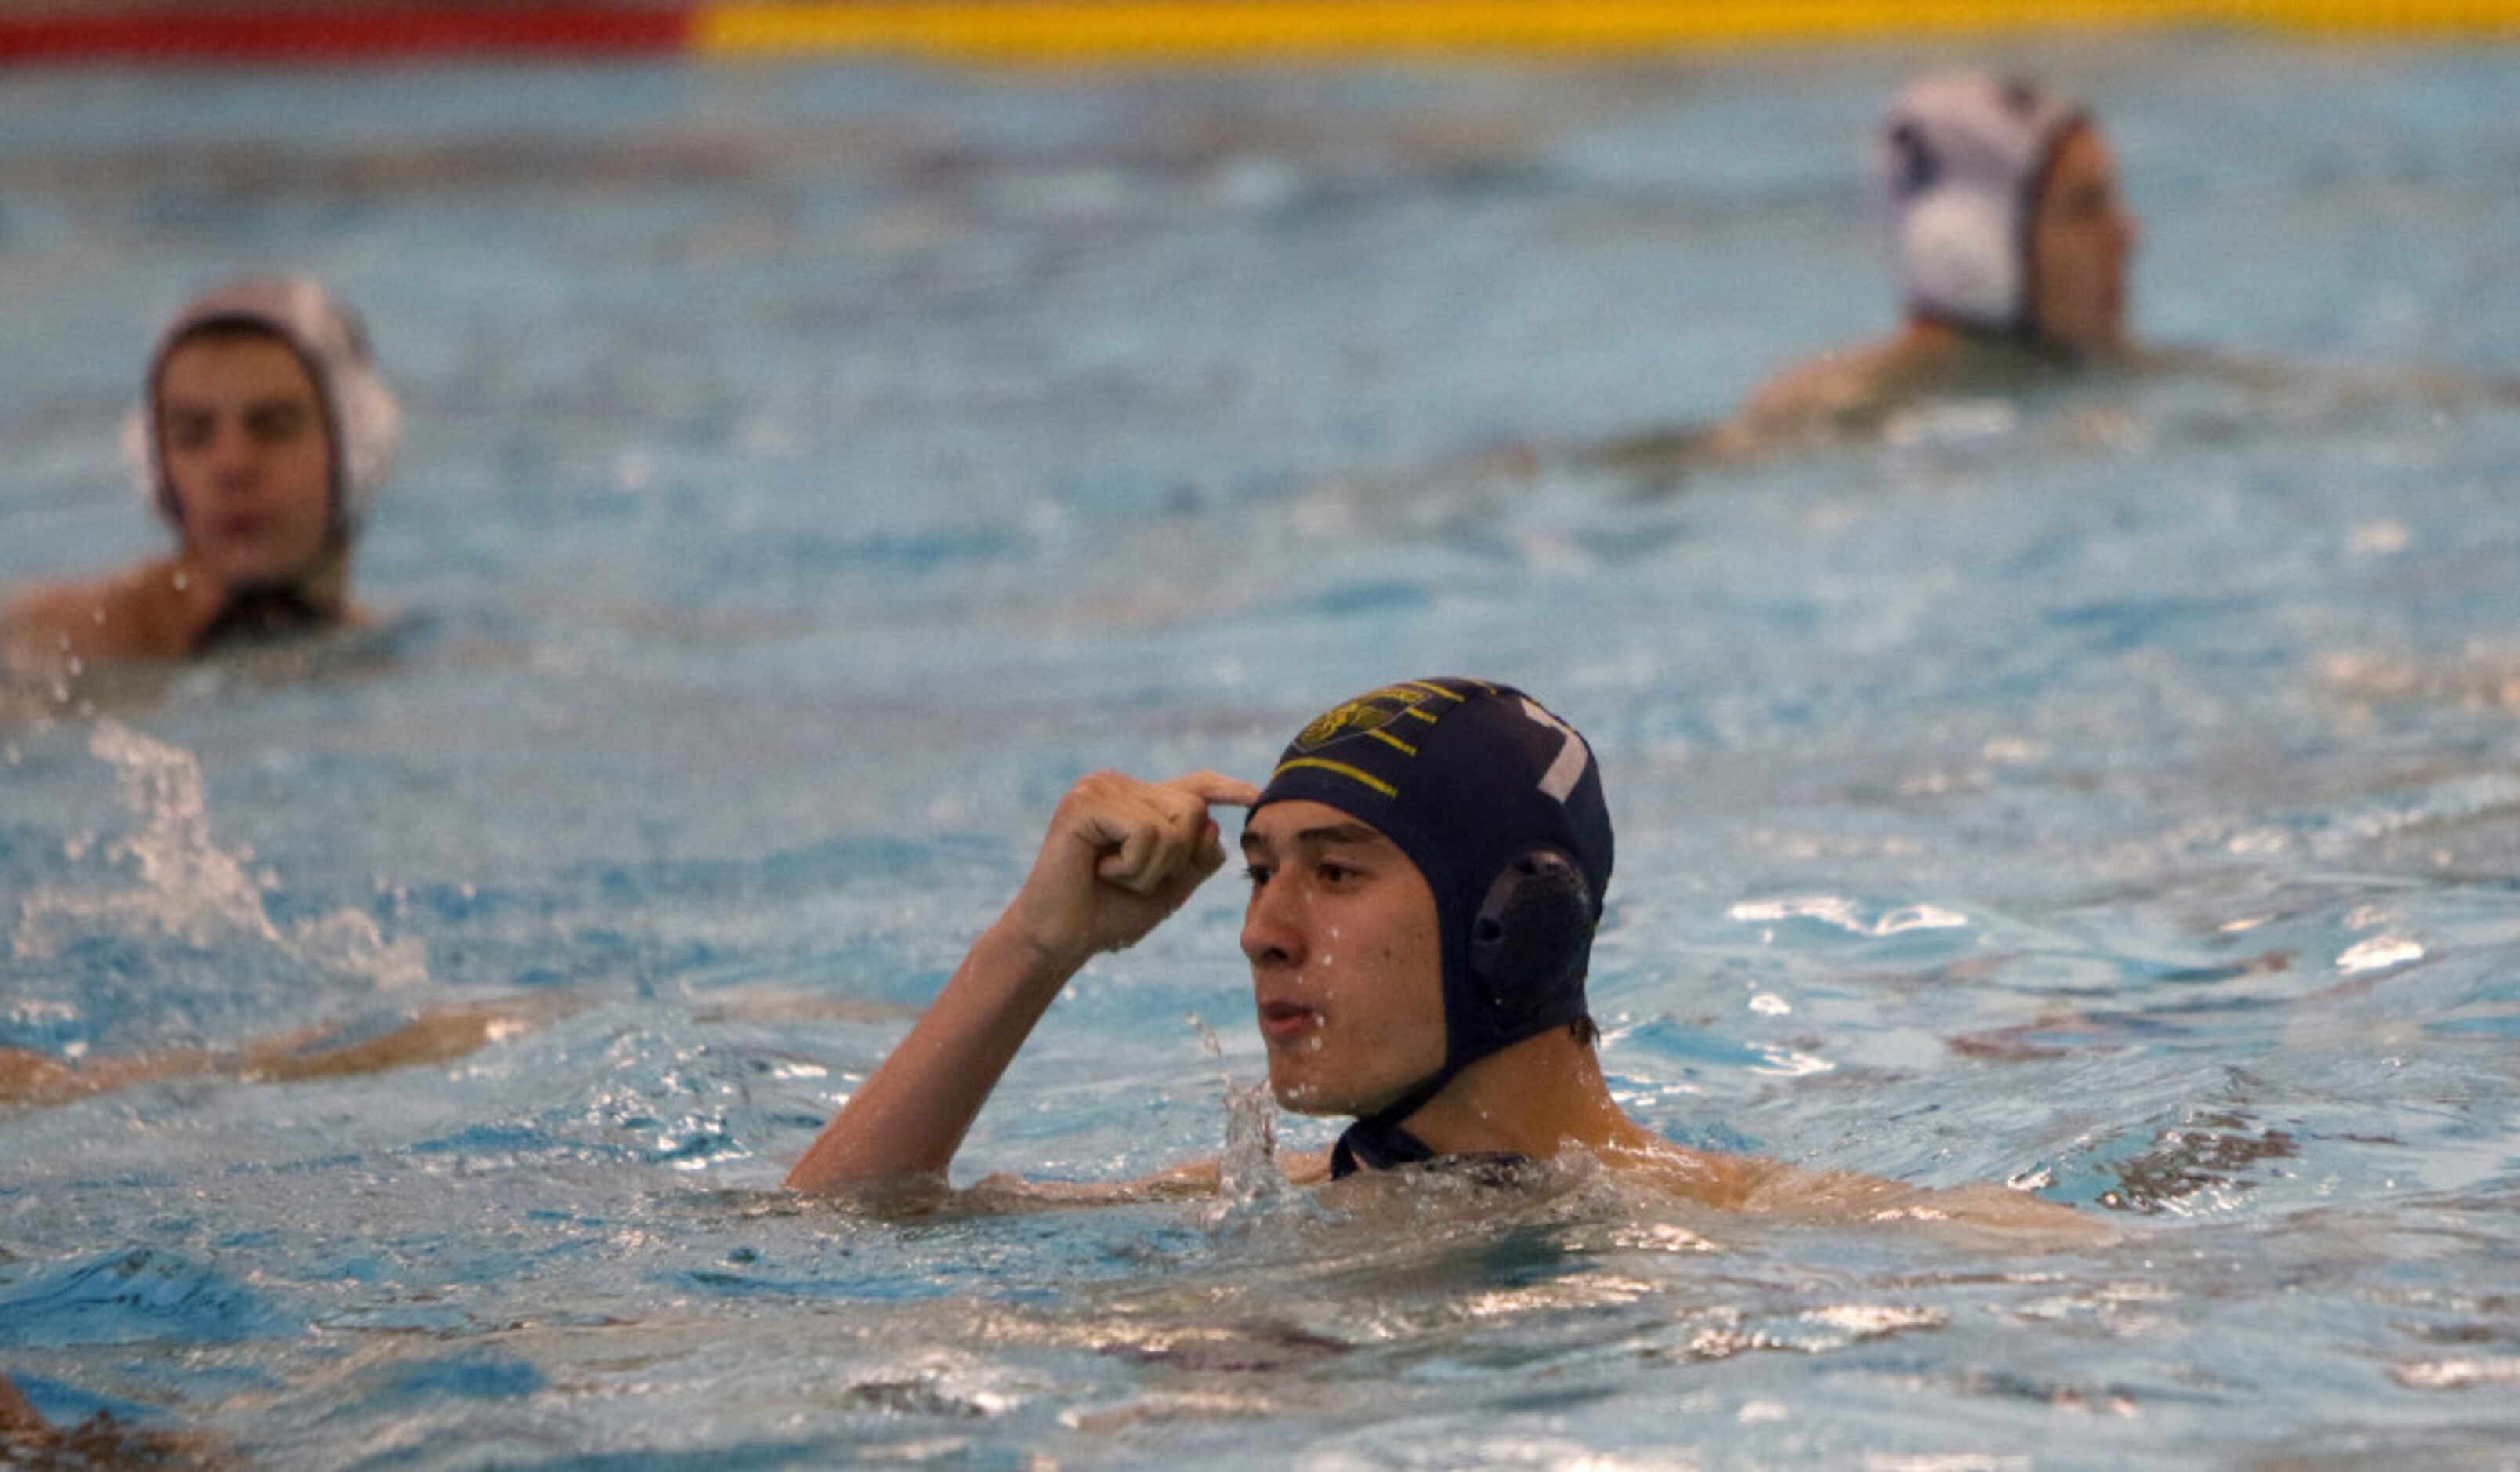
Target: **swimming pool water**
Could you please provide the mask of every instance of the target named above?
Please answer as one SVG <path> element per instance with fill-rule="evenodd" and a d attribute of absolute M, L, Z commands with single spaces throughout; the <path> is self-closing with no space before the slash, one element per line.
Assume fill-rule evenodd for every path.
<path fill-rule="evenodd" d="M 2275 389 L 2182 377 L 1912 415 L 1883 442 L 1637 484 L 1552 450 L 1715 417 L 1784 361 L 1886 323 L 1859 204 L 1860 129 L 1925 52 L 1771 52 L 1699 63 L 1158 71 L 454 68 L 330 74 L 18 74 L 0 99 L 0 585 L 102 567 L 155 545 L 112 440 L 155 320 L 205 278 L 279 265 L 324 274 L 363 306 L 406 401 L 411 442 L 361 562 L 386 625 L 312 657 L 190 671 L 0 733 L 0 1044 L 100 1058 L 521 997 L 518 1032 L 451 1065 L 306 1083 L 179 1081 L 0 1119 L 0 1366 L 61 1418 L 104 1408 L 280 1466 L 692 1465 L 1913 1466 L 2513 1464 L 2520 1034 L 2517 409 L 2430 379 L 2520 379 L 2518 53 L 2279 45 L 2194 37 L 2012 53 L 2099 105 L 2146 229 L 2137 306 L 2144 334 L 2304 367 Z M 1539 1199 L 1430 1190 L 1346 1220 L 1302 1197 L 1045 1212 L 984 1195 L 913 1220 L 787 1199 L 776 1181 L 1013 887 L 1056 794 L 1089 768 L 1257 770 L 1319 707 L 1388 678 L 1447 670 L 1524 682 L 1593 738 L 1620 823 L 1620 866 L 1593 983 L 1622 1098 L 1676 1138 L 1938 1184 L 2015 1180 L 2124 1229 L 2081 1250 L 1676 1211 L 1578 1179 Z M 1260 1075 L 1228 882 L 1077 980 L 980 1120 L 957 1172 L 1114 1180 L 1223 1146 L 1229 1094 Z"/>

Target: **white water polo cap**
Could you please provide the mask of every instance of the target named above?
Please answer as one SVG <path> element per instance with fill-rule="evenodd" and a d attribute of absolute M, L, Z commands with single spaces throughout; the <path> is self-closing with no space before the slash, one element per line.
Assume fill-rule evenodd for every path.
<path fill-rule="evenodd" d="M 1992 331 L 2035 335 L 2030 297 L 2032 224 L 2043 184 L 2063 140 L 2087 117 L 2082 110 L 2032 85 L 1974 70 L 1931 74 L 1912 83 L 1893 106 L 1879 132 L 1879 165 L 1903 299 L 1910 312 Z"/>
<path fill-rule="evenodd" d="M 233 326 L 266 331 L 290 345 L 313 381 L 328 415 L 336 525 L 343 541 L 355 539 L 393 466 L 400 438 L 400 411 L 394 395 L 376 370 L 364 326 L 355 311 L 305 277 L 240 280 L 211 290 L 186 305 L 161 332 L 150 362 L 145 400 L 129 437 L 138 441 L 149 489 L 159 515 L 173 526 L 180 513 L 165 467 L 158 404 L 160 381 L 168 356 L 189 338 L 202 330 Z"/>

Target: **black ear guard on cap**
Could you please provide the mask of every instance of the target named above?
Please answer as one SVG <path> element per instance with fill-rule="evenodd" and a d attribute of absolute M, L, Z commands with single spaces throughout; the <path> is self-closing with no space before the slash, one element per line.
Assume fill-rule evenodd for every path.
<path fill-rule="evenodd" d="M 1511 998 L 1555 997 L 1581 977 L 1595 926 L 1590 889 L 1579 867 L 1563 853 L 1552 849 L 1533 849 L 1515 857 L 1497 874 L 1472 925 L 1470 951 L 1472 968 L 1493 1006 L 1506 1007 Z"/>

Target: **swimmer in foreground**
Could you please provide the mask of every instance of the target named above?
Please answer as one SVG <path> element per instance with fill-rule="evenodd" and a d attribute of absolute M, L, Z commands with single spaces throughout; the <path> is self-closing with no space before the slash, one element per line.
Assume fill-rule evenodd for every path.
<path fill-rule="evenodd" d="M 2126 335 L 2127 276 L 2138 230 L 2118 192 L 2113 156 L 2097 125 L 2085 111 L 2027 83 L 1964 70 L 1929 75 L 1912 84 L 1892 107 L 1878 134 L 1877 162 L 1905 316 L 1899 331 L 1885 341 L 1829 353 L 1792 368 L 1757 391 L 1737 418 L 1719 432 L 1717 449 L 1740 453 L 1876 429 L 1891 413 L 1933 395 L 2012 393 L 2135 359 Z"/>
<path fill-rule="evenodd" d="M 1298 1185 L 1456 1161 L 1551 1161 L 1578 1152 L 1636 1181 L 1711 1206 L 1917 1218 L 2096 1234 L 2100 1229 L 2066 1209 L 1996 1187 L 1930 1192 L 1861 1174 L 1805 1173 L 1764 1160 L 1686 1149 L 1630 1119 L 1612 1099 L 1599 1065 L 1583 984 L 1612 864 L 1612 831 L 1598 765 L 1579 733 L 1519 691 L 1485 681 L 1442 678 L 1395 684 L 1338 705 L 1300 731 L 1263 788 L 1208 771 L 1152 784 L 1108 771 L 1084 778 L 1061 800 L 1026 882 L 893 1053 L 850 1098 L 788 1176 L 788 1187 L 814 1193 L 939 1184 L 970 1123 L 1055 996 L 1094 953 L 1130 946 L 1179 907 L 1226 859 L 1212 806 L 1247 807 L 1239 843 L 1252 885 L 1241 937 L 1276 1101 L 1296 1113 L 1353 1118 L 1331 1151 L 1279 1162 Z M 1218 1170 L 1209 1162 L 1107 1191 L 1056 1191 L 1071 1199 L 1213 1189 Z"/>
<path fill-rule="evenodd" d="M 233 647 L 358 623 L 364 616 L 349 598 L 356 536 L 392 465 L 400 423 L 395 399 L 375 369 L 359 318 L 312 281 L 288 279 L 238 282 L 210 292 L 186 306 L 165 328 L 151 360 L 134 435 L 156 509 L 177 537 L 174 552 L 109 577 L 27 589 L 0 609 L 0 669 L 61 688 L 97 665 L 190 660 Z"/>

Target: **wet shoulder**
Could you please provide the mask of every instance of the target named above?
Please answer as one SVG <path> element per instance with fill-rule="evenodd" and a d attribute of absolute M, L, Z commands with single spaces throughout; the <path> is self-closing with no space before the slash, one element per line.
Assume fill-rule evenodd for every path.
<path fill-rule="evenodd" d="M 1793 444 L 1866 433 L 1899 408 L 1946 387 L 1956 371 L 1955 354 L 1946 345 L 1902 336 L 1822 353 L 1787 368 L 1753 393 L 1740 414 L 1719 433 L 1719 446 L 1732 454 L 1762 453 Z"/>
<path fill-rule="evenodd" d="M 172 660 L 182 656 L 182 596 L 166 564 L 152 563 L 131 571 L 93 579 L 41 584 L 14 595 L 0 611 L 0 629 L 12 669 L 27 674 L 51 673 L 50 666 L 60 662 Z"/>

